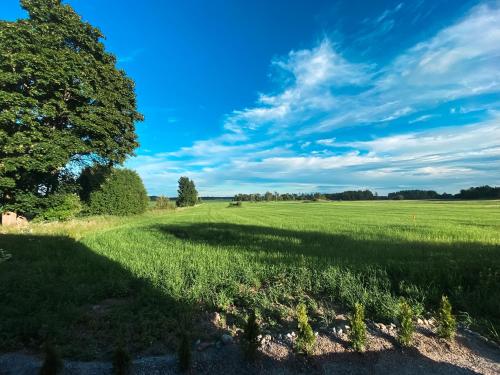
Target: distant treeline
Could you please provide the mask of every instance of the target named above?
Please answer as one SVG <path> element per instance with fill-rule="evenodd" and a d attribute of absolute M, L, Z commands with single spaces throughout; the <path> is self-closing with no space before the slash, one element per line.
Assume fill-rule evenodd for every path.
<path fill-rule="evenodd" d="M 440 194 L 432 190 L 404 190 L 390 193 L 386 196 L 381 196 L 368 190 L 346 191 L 338 193 L 289 193 L 267 192 L 263 194 L 258 193 L 254 194 L 238 194 L 234 196 L 233 200 L 238 201 L 283 201 L 306 200 L 341 200 L 345 201 L 366 200 L 405 200 L 446 199 L 500 199 L 500 187 L 491 187 L 487 186 L 475 187 L 461 190 L 460 193 L 454 194 L 444 193 Z"/>
<path fill-rule="evenodd" d="M 468 189 L 463 189 L 458 193 L 453 195 L 453 194 L 444 193 L 440 194 L 432 190 L 407 190 L 389 193 L 387 197 L 389 199 L 404 199 L 408 200 L 431 199 L 464 199 L 468 200 L 473 199 L 500 199 L 500 187 L 491 187 L 487 185 L 486 186 L 476 187 L 472 187 Z"/>
<path fill-rule="evenodd" d="M 347 191 L 340 193 L 322 194 L 324 193 L 287 193 L 281 194 L 277 192 L 267 192 L 263 194 L 255 193 L 257 194 L 238 194 L 232 199 L 236 201 L 283 201 L 306 200 L 370 200 L 377 199 L 377 195 L 368 190 L 361 190 L 359 191 Z"/>

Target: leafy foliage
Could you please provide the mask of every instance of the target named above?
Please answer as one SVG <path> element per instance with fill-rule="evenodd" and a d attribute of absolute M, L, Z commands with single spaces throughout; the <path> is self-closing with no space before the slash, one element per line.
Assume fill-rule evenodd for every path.
<path fill-rule="evenodd" d="M 448 340 L 453 339 L 456 333 L 456 320 L 452 313 L 452 307 L 447 296 L 442 296 L 439 310 L 437 319 L 438 323 L 437 333 L 439 337 L 444 338 Z"/>
<path fill-rule="evenodd" d="M 365 317 L 365 312 L 364 305 L 360 303 L 355 303 L 354 307 L 354 311 L 350 319 L 351 331 L 350 329 L 349 335 L 352 345 L 355 350 L 359 352 L 364 351 L 366 343 L 366 325 L 364 321 Z"/>
<path fill-rule="evenodd" d="M 130 373 L 131 365 L 132 361 L 130 355 L 121 343 L 116 349 L 113 354 L 112 364 L 113 366 L 113 374 L 118 375 L 126 375 Z"/>
<path fill-rule="evenodd" d="M 316 339 L 313 331 L 308 321 L 307 308 L 304 303 L 300 303 L 297 307 L 298 333 L 296 343 L 296 347 L 297 351 L 308 355 L 312 355 Z"/>
<path fill-rule="evenodd" d="M 179 186 L 178 191 L 178 197 L 176 203 L 178 207 L 194 206 L 198 201 L 198 193 L 195 186 L 194 182 L 187 177 L 181 177 L 178 182 Z"/>
<path fill-rule="evenodd" d="M 64 183 L 64 176 L 72 166 L 94 164 L 111 165 L 123 162 L 137 146 L 134 122 L 142 120 L 142 115 L 137 112 L 133 81 L 128 78 L 123 71 L 116 68 L 116 57 L 106 52 L 101 40 L 103 36 L 98 29 L 83 21 L 69 5 L 62 4 L 60 0 L 22 0 L 21 4 L 30 17 L 13 22 L 0 21 L 0 130 L 0 206 L 23 213 L 36 211 L 44 199 L 57 192 Z"/>
<path fill-rule="evenodd" d="M 398 334 L 398 340 L 402 345 L 407 347 L 411 346 L 413 335 L 415 330 L 414 315 L 412 308 L 406 300 L 401 300 L 399 306 L 398 316 L 400 323 Z"/>
<path fill-rule="evenodd" d="M 82 209 L 82 205 L 80 199 L 77 194 L 72 193 L 68 194 L 55 194 L 50 196 L 43 202 L 48 208 L 41 210 L 40 214 L 37 216 L 37 220 L 60 221 L 64 221 L 75 217 Z"/>
<path fill-rule="evenodd" d="M 62 361 L 58 353 L 55 348 L 51 344 L 47 343 L 44 346 L 44 360 L 42 366 L 40 370 L 40 375 L 54 375 L 59 374 L 63 366 Z"/>
<path fill-rule="evenodd" d="M 87 201 L 88 209 L 88 213 L 92 214 L 127 215 L 143 213 L 147 209 L 149 200 L 147 193 L 141 179 L 138 174 L 134 171 L 126 169 L 113 169 L 106 173 L 101 172 L 104 179 L 99 187 L 91 192 Z M 96 176 L 87 170 L 82 176 L 88 175 Z M 86 179 L 82 177 L 81 181 Z"/>
<path fill-rule="evenodd" d="M 254 360 L 257 354 L 258 349 L 260 345 L 258 337 L 260 333 L 260 329 L 255 312 L 252 310 L 247 319 L 243 335 L 244 339 L 244 350 L 246 358 L 250 360 Z"/>

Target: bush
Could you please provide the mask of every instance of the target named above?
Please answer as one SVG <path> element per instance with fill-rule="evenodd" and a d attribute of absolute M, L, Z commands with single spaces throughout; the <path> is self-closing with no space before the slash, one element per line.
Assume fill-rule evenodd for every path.
<path fill-rule="evenodd" d="M 189 370 L 191 366 L 191 347 L 189 338 L 188 334 L 184 332 L 181 337 L 178 349 L 178 353 L 179 369 L 181 372 L 185 372 Z"/>
<path fill-rule="evenodd" d="M 364 351 L 366 343 L 366 325 L 364 321 L 365 313 L 364 309 L 364 305 L 360 303 L 355 303 L 354 310 L 350 320 L 351 329 L 349 335 L 352 345 L 355 350 L 359 352 Z"/>
<path fill-rule="evenodd" d="M 88 213 L 97 215 L 101 214 L 118 215 L 126 215 L 139 214 L 145 212 L 149 203 L 149 199 L 145 188 L 141 179 L 138 174 L 134 171 L 126 169 L 113 169 L 108 172 L 100 171 L 94 174 L 85 170 L 80 179 L 82 186 L 82 199 L 87 198 Z M 98 184 L 100 178 L 102 182 Z M 89 188 L 94 190 L 89 192 Z"/>
<path fill-rule="evenodd" d="M 311 355 L 313 351 L 316 340 L 314 333 L 308 321 L 307 309 L 305 303 L 300 303 L 297 308 L 298 332 L 296 343 L 296 348 L 298 352 L 303 353 L 307 355 Z"/>
<path fill-rule="evenodd" d="M 44 360 L 42 366 L 40 370 L 40 375 L 56 375 L 61 371 L 62 367 L 62 361 L 59 355 L 54 347 L 50 344 L 46 343 L 44 347 Z"/>
<path fill-rule="evenodd" d="M 68 220 L 75 217 L 82 209 L 82 205 L 80 199 L 77 194 L 72 193 L 68 194 L 55 194 L 46 199 L 46 203 L 48 207 L 44 210 L 37 216 L 37 220 L 59 221 L 63 221 Z"/>
<path fill-rule="evenodd" d="M 412 309 L 406 300 L 402 300 L 399 305 L 399 309 L 398 316 L 400 325 L 398 333 L 398 340 L 402 346 L 408 347 L 411 346 L 412 339 L 415 329 L 414 318 L 414 314 Z"/>
<path fill-rule="evenodd" d="M 156 200 L 155 204 L 155 208 L 158 209 L 175 209 L 175 204 L 171 203 L 168 197 L 164 196 L 159 196 Z"/>
<path fill-rule="evenodd" d="M 250 360 L 254 360 L 257 354 L 258 349 L 260 345 L 258 338 L 260 330 L 257 320 L 256 316 L 255 311 L 252 311 L 249 316 L 246 323 L 243 335 L 244 339 L 244 349 L 246 358 Z"/>
<path fill-rule="evenodd" d="M 122 344 L 118 345 L 118 346 L 113 354 L 113 358 L 112 362 L 113 368 L 113 374 L 118 375 L 126 375 L 130 373 L 131 363 L 132 363 L 131 358 L 129 354 Z"/>
<path fill-rule="evenodd" d="M 241 201 L 237 201 L 235 202 L 230 202 L 228 206 L 229 207 L 242 207 L 242 203 Z"/>
<path fill-rule="evenodd" d="M 450 340 L 453 339 L 456 333 L 456 320 L 452 313 L 452 308 L 450 303 L 448 297 L 442 296 L 440 307 L 438 313 L 438 324 L 437 333 L 439 337 Z"/>

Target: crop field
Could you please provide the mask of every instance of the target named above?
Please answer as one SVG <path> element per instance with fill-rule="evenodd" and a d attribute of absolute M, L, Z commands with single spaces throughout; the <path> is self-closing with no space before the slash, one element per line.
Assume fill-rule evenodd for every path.
<path fill-rule="evenodd" d="M 201 322 L 205 312 L 218 311 L 225 320 L 235 326 L 240 326 L 249 309 L 256 309 L 270 331 L 293 324 L 291 317 L 298 303 L 304 301 L 310 308 L 313 326 L 326 325 L 334 312 L 349 311 L 355 302 L 364 302 L 368 318 L 389 321 L 394 319 L 398 297 L 408 298 L 417 313 L 424 315 L 433 312 L 443 294 L 448 295 L 458 318 L 497 340 L 500 329 L 500 201 L 457 202 L 431 201 L 377 201 L 372 202 L 291 202 L 245 203 L 240 207 L 228 207 L 228 202 L 210 202 L 191 208 L 172 211 L 151 211 L 143 215 L 126 218 L 99 217 L 75 220 L 67 223 L 35 224 L 26 232 L 12 231 L 0 234 L 0 249 L 12 255 L 11 259 L 0 264 L 0 351 L 35 348 L 48 339 L 56 343 L 66 356 L 85 358 L 108 356 L 117 340 L 126 341 L 135 352 L 159 351 L 173 347 L 179 327 L 189 326 L 196 335 L 203 335 Z"/>

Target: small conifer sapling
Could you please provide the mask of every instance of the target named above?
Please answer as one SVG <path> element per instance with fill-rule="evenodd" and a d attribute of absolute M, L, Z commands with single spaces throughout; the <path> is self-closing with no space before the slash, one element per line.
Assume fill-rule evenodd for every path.
<path fill-rule="evenodd" d="M 439 337 L 449 340 L 453 339 L 456 333 L 456 320 L 452 313 L 452 307 L 447 296 L 442 296 L 440 307 L 438 313 L 438 324 L 437 333 Z"/>
<path fill-rule="evenodd" d="M 355 303 L 354 311 L 350 319 L 351 331 L 350 329 L 349 335 L 350 341 L 351 339 L 352 346 L 356 351 L 360 352 L 364 351 L 366 343 L 366 325 L 364 321 L 365 315 L 364 305 L 360 303 Z"/>
<path fill-rule="evenodd" d="M 296 343 L 296 348 L 298 352 L 303 353 L 310 356 L 313 352 L 316 340 L 316 338 L 311 326 L 309 324 L 306 305 L 304 303 L 300 303 L 297 308 L 298 332 Z"/>

